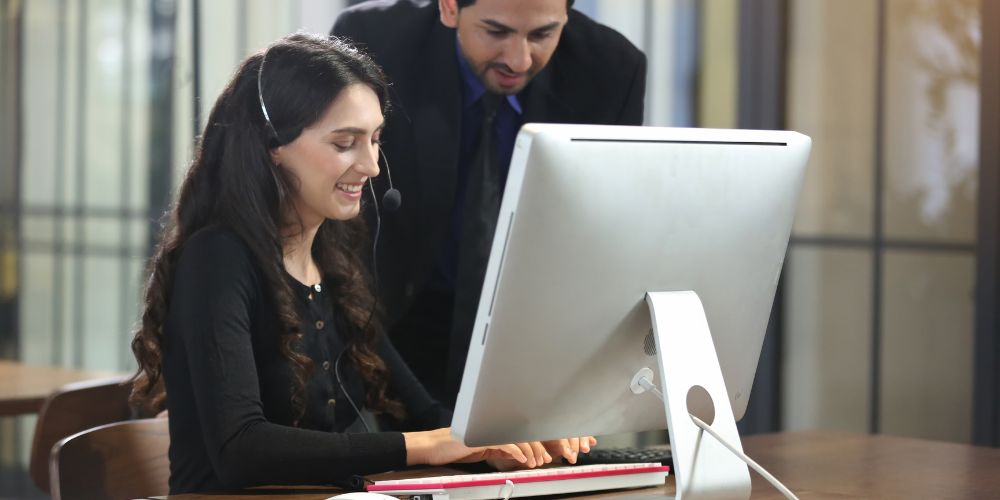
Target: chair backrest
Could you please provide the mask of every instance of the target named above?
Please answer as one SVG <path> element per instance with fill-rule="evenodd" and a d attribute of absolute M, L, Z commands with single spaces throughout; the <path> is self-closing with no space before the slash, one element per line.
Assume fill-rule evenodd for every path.
<path fill-rule="evenodd" d="M 151 418 L 108 424 L 84 431 L 61 440 L 53 447 L 50 460 L 51 492 L 53 500 L 142 498 L 168 494 L 169 464 L 168 454 L 169 444 L 168 418 Z"/>
<path fill-rule="evenodd" d="M 87 429 L 105 424 L 127 420 L 132 416 L 128 401 L 130 387 L 126 382 L 128 377 L 122 376 L 77 382 L 62 386 L 51 394 L 43 404 L 35 428 L 29 468 L 33 481 L 42 491 L 49 492 L 49 458 L 52 447 L 57 441 Z"/>

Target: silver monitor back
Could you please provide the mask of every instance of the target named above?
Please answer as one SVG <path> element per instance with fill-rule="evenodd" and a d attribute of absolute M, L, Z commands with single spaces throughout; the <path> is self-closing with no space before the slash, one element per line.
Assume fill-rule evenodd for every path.
<path fill-rule="evenodd" d="M 526 124 L 518 134 L 452 425 L 453 433 L 469 445 L 476 445 L 667 428 L 662 402 L 651 394 L 633 395 L 628 385 L 639 368 L 648 367 L 659 377 L 649 314 L 644 298 L 645 292 L 694 290 L 702 300 L 736 420 L 745 412 L 794 216 L 812 140 L 796 132 L 572 125 Z"/>

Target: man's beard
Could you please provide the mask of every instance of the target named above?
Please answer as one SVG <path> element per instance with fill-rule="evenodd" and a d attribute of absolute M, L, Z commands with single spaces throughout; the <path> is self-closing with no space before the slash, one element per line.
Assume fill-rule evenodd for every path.
<path fill-rule="evenodd" d="M 481 70 L 476 72 L 476 76 L 485 87 L 492 93 L 500 95 L 515 95 L 523 90 L 535 75 L 532 67 L 528 72 L 522 74 L 524 79 L 523 83 L 515 87 L 502 87 L 490 81 L 488 74 L 491 69 L 498 69 L 506 73 L 517 74 L 508 68 L 505 64 L 499 63 L 487 63 Z"/>

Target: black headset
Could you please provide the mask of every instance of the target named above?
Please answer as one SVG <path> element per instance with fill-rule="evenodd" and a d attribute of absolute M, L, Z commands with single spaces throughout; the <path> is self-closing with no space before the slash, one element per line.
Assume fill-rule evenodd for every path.
<path fill-rule="evenodd" d="M 381 226 L 381 213 L 371 177 L 368 182 L 373 201 L 373 206 L 375 211 L 376 223 L 372 247 L 372 268 L 375 286 L 373 303 L 362 331 L 366 331 L 370 325 L 378 305 L 380 293 L 377 266 L 377 250 Z M 401 205 L 401 192 L 394 188 L 387 158 L 384 153 L 380 155 L 384 161 L 389 183 L 389 188 L 382 196 L 381 203 L 386 212 L 395 212 Z M 257 80 L 258 97 L 263 117 L 274 139 L 281 145 L 281 139 L 269 116 L 264 100 L 262 90 L 262 77 L 264 65 L 270 46 L 263 53 L 258 69 Z M 352 399 L 341 378 L 339 371 L 339 363 L 347 349 L 345 347 L 338 355 L 334 364 L 334 374 L 339 387 L 358 417 L 367 432 L 372 432 L 359 407 Z"/>

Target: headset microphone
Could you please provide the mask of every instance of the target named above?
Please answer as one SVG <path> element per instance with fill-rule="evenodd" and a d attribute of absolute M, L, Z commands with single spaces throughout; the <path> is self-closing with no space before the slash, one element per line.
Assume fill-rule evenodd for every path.
<path fill-rule="evenodd" d="M 391 188 L 384 193 L 382 200 L 383 208 L 388 212 L 392 212 L 398 209 L 401 205 L 401 194 L 396 188 Z"/>
<path fill-rule="evenodd" d="M 383 158 L 385 159 L 386 171 L 389 182 L 389 189 L 384 194 L 382 198 L 382 203 L 383 207 L 386 212 L 393 212 L 399 209 L 401 205 L 401 195 L 400 191 L 394 188 L 393 185 L 387 157 L 383 154 Z"/>

